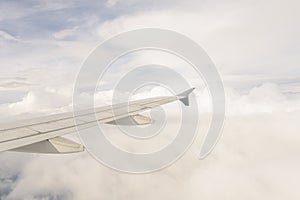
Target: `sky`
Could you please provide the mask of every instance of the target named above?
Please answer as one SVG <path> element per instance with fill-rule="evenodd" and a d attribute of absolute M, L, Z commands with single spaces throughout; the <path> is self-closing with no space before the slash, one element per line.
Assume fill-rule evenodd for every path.
<path fill-rule="evenodd" d="M 203 80 L 195 75 L 184 62 L 173 56 L 160 52 L 147 51 L 135 53 L 129 57 L 121 59 L 112 66 L 110 75 L 103 78 L 105 88 L 100 88 L 95 97 L 98 105 L 107 104 L 112 95 L 112 87 L 117 79 L 123 75 L 134 65 L 158 63 L 171 66 L 186 77 L 192 85 L 197 87 L 194 97 L 197 101 L 201 115 L 199 137 L 182 158 L 169 167 L 158 172 L 144 175 L 133 175 L 120 173 L 99 164 L 86 152 L 69 155 L 46 155 L 6 152 L 0 153 L 0 199 L 7 200 L 26 199 L 170 199 L 299 199 L 300 195 L 298 189 L 300 160 L 298 156 L 300 151 L 299 119 L 300 115 L 300 37 L 300 26 L 299 1 L 293 0 L 282 1 L 272 0 L 252 1 L 218 0 L 206 1 L 202 0 L 174 1 L 167 0 L 157 1 L 118 0 L 98 1 L 26 0 L 22 1 L 2 0 L 0 6 L 0 121 L 5 122 L 68 111 L 72 110 L 72 97 L 75 79 L 84 61 L 99 44 L 117 34 L 139 28 L 161 28 L 175 31 L 185 35 L 200 45 L 213 61 L 224 83 L 226 98 L 226 120 L 220 141 L 210 156 L 203 160 L 197 159 L 203 138 L 203 134 L 209 126 L 211 107 L 209 93 L 203 84 Z M 144 97 L 164 94 L 164 90 L 155 87 L 139 96 Z M 172 116 L 168 122 L 171 127 L 176 125 L 176 113 L 171 107 L 165 109 Z M 113 127 L 107 126 L 108 133 L 116 131 Z M 113 134 L 113 140 L 122 140 Z M 163 138 L 158 144 L 163 144 L 167 138 Z M 74 135 L 67 136 L 76 140 Z"/>

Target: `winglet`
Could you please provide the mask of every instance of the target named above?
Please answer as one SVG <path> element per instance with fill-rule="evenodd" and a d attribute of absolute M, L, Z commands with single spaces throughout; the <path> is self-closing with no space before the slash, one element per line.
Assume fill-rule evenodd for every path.
<path fill-rule="evenodd" d="M 189 96 L 193 91 L 195 88 L 190 88 L 192 89 L 189 89 L 177 95 L 178 100 L 180 100 L 185 106 L 189 106 Z"/>

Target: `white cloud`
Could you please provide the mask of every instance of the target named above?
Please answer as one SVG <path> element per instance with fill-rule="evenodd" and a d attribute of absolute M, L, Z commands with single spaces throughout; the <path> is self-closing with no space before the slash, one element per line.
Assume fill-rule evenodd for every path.
<path fill-rule="evenodd" d="M 264 1 L 252 3 L 248 2 L 241 3 L 231 2 L 222 3 L 217 1 L 210 1 L 202 4 L 204 5 L 200 8 L 195 5 L 188 10 L 176 7 L 157 11 L 151 10 L 120 17 L 106 22 L 99 26 L 98 31 L 101 36 L 106 38 L 121 32 L 139 28 L 151 27 L 158 28 L 164 28 L 177 31 L 186 35 L 204 47 L 208 54 L 213 60 L 223 75 L 233 74 L 252 75 L 254 79 L 257 73 L 265 77 L 284 76 L 289 78 L 296 75 L 292 71 L 297 71 L 298 63 L 298 53 L 289 53 L 297 51 L 297 45 L 300 41 L 295 33 L 299 32 L 299 14 L 294 8 L 299 6 L 299 2 L 295 1 L 288 1 L 283 4 L 278 1 Z"/>
<path fill-rule="evenodd" d="M 107 7 L 111 7 L 115 6 L 118 2 L 118 0 L 108 0 L 106 3 L 106 4 Z"/>
<path fill-rule="evenodd" d="M 76 27 L 69 29 L 65 29 L 54 33 L 53 36 L 55 38 L 59 40 L 61 40 L 73 35 L 76 31 L 78 29 L 77 25 Z"/>
<path fill-rule="evenodd" d="M 72 88 L 65 88 L 63 87 L 58 89 L 56 88 L 41 88 L 40 90 L 36 90 L 28 92 L 22 99 L 22 100 L 12 103 L 0 104 L 0 112 L 6 114 L 1 117 L 1 122 L 7 121 L 11 121 L 15 119 L 20 117 L 22 118 L 26 118 L 38 115 L 52 114 L 57 113 L 70 111 L 72 108 L 71 104 L 72 104 Z"/>
<path fill-rule="evenodd" d="M 243 94 L 241 95 L 232 89 L 227 89 L 227 94 L 228 114 L 241 114 L 262 113 L 285 112 L 291 112 L 300 110 L 300 104 L 298 100 L 299 96 L 295 98 L 286 96 L 281 90 L 279 86 L 273 83 L 265 83 L 250 90 L 248 94 Z"/>
<path fill-rule="evenodd" d="M 8 40 L 17 41 L 19 40 L 10 34 L 4 31 L 0 31 L 0 39 L 3 40 Z"/>
<path fill-rule="evenodd" d="M 237 116 L 228 118 L 224 130 L 224 135 L 211 156 L 202 161 L 196 159 L 199 152 L 199 140 L 193 145 L 191 150 L 179 161 L 169 168 L 153 174 L 141 175 L 135 175 L 121 174 L 100 165 L 85 153 L 61 156 L 40 155 L 36 156 L 21 169 L 20 178 L 15 182 L 15 186 L 8 196 L 8 199 L 31 199 L 37 196 L 49 195 L 56 196 L 62 196 L 66 199 L 118 199 L 122 198 L 139 199 L 180 199 L 184 198 L 191 199 L 218 199 L 222 198 L 231 199 L 251 199 L 255 198 L 270 199 L 296 199 L 300 197 L 297 188 L 297 181 L 300 177 L 299 170 L 300 161 L 296 152 L 299 152 L 299 143 L 300 139 L 297 129 L 297 122 L 300 113 L 285 114 L 274 112 L 270 114 L 252 114 L 248 116 Z M 201 125 L 206 127 L 207 117 Z"/>

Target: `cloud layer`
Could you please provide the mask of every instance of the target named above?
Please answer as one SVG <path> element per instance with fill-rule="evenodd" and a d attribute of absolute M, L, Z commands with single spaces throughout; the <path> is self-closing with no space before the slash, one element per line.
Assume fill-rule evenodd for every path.
<path fill-rule="evenodd" d="M 142 198 L 147 199 L 159 198 L 170 199 L 180 199 L 184 198 L 193 199 L 214 199 L 227 198 L 236 199 L 240 198 L 251 199 L 255 198 L 272 199 L 296 199 L 300 196 L 297 192 L 297 181 L 300 177 L 298 170 L 300 162 L 297 155 L 300 140 L 296 123 L 300 113 L 296 112 L 285 114 L 275 112 L 271 114 L 254 114 L 246 116 L 229 117 L 224 128 L 224 135 L 211 156 L 204 160 L 198 160 L 197 156 L 199 152 L 199 141 L 196 142 L 183 158 L 170 167 L 157 173 L 137 176 L 133 175 L 121 174 L 100 165 L 86 153 L 63 156 L 51 156 L 41 155 L 33 156 L 31 160 L 20 162 L 24 167 L 12 170 L 12 174 L 18 173 L 18 179 L 12 178 L 2 182 L 2 191 L 6 191 L 7 199 L 81 199 L 85 198 L 92 199 L 118 199 L 123 198 L 138 199 Z M 8 167 L 15 163 L 6 160 Z M 19 153 L 18 157 L 23 157 Z"/>

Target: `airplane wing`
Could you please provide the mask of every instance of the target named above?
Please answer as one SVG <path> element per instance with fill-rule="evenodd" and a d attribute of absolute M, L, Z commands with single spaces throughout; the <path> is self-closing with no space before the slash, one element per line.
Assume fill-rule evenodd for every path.
<path fill-rule="evenodd" d="M 139 113 L 174 101 L 179 100 L 186 105 L 189 105 L 189 95 L 194 89 L 194 87 L 184 92 L 175 96 L 169 96 L 157 97 L 133 101 L 125 104 L 119 104 L 111 106 L 107 106 L 96 108 L 92 110 L 87 110 L 76 113 L 75 116 L 78 117 L 75 124 L 73 112 L 59 114 L 5 124 L 0 125 L 0 152 L 5 151 L 14 151 L 36 153 L 44 153 L 59 154 L 79 152 L 84 151 L 84 147 L 82 145 L 60 136 L 75 132 L 79 129 L 84 129 L 98 125 L 98 123 L 119 124 L 128 124 L 130 120 L 134 125 L 147 124 L 152 122 L 152 120 L 145 116 L 139 114 Z"/>

